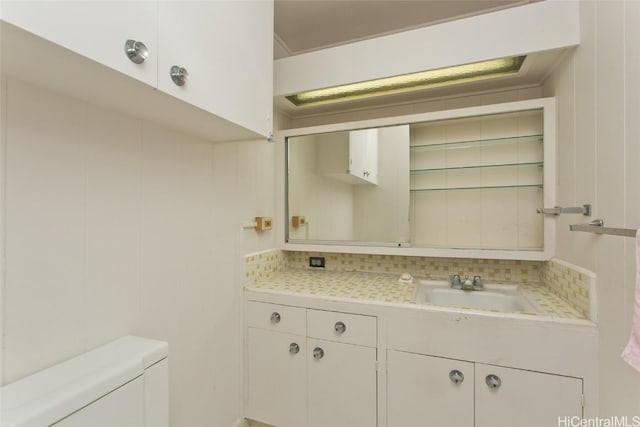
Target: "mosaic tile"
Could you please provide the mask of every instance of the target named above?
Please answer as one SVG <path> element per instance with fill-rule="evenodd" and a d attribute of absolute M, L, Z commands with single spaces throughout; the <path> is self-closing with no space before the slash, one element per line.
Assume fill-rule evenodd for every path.
<path fill-rule="evenodd" d="M 546 262 L 507 260 L 455 259 L 441 258 L 305 252 L 272 250 L 245 256 L 245 288 L 255 290 L 278 290 L 292 293 L 346 298 L 355 300 L 415 304 L 414 298 L 415 286 L 397 283 L 398 275 L 406 271 L 417 277 L 428 279 L 448 279 L 451 274 L 470 275 L 481 275 L 487 282 L 519 284 L 527 296 L 551 316 L 574 319 L 590 319 L 590 285 L 595 276 L 591 273 L 556 260 Z M 308 269 L 308 256 L 325 256 L 327 266 L 321 270 Z"/>

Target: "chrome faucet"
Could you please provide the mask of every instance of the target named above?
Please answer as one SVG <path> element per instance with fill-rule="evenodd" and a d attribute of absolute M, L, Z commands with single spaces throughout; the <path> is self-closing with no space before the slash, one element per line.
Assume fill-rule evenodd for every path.
<path fill-rule="evenodd" d="M 484 290 L 483 280 L 481 276 L 474 276 L 472 281 L 467 274 L 463 280 L 458 273 L 454 275 L 450 276 L 451 284 L 451 288 L 463 290 L 467 291 L 478 290 Z"/>

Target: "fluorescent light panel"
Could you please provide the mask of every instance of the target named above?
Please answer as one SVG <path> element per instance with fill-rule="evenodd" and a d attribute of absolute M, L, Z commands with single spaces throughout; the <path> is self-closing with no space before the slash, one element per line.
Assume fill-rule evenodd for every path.
<path fill-rule="evenodd" d="M 406 92 L 429 88 L 483 80 L 517 73 L 526 59 L 526 55 L 492 60 L 397 76 L 304 92 L 285 97 L 296 106 L 324 104 Z"/>

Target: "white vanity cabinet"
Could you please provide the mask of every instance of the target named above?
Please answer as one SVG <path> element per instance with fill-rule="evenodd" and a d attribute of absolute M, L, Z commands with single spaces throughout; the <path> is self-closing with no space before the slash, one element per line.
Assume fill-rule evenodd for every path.
<path fill-rule="evenodd" d="M 558 426 L 558 418 L 583 417 L 583 379 L 481 364 L 475 364 L 475 388 L 476 392 L 475 409 L 476 427 L 509 427 L 515 424 L 521 427 Z"/>
<path fill-rule="evenodd" d="M 557 425 L 558 417 L 582 416 L 582 379 L 502 367 L 399 351 L 388 350 L 387 382 L 388 427 L 402 427 L 410 425 L 465 427 L 504 427 L 516 425 L 520 427 L 536 427 Z"/>
<path fill-rule="evenodd" d="M 157 85 L 158 37 L 158 16 L 157 3 L 150 1 L 133 1 L 127 2 L 107 1 L 30 1 L 8 0 L 0 2 L 0 19 L 66 48 L 154 87 Z M 137 64 L 131 61 L 123 51 L 127 40 L 142 42 L 146 47 L 148 55 L 144 62 Z"/>
<path fill-rule="evenodd" d="M 405 352 L 389 350 L 387 354 L 387 414 L 389 427 L 423 426 L 474 427 L 474 367 L 473 363 L 444 358 L 440 358 Z M 450 376 L 456 375 L 458 383 L 451 380 Z"/>
<path fill-rule="evenodd" d="M 307 400 L 305 392 L 307 388 L 306 361 L 307 346 L 305 336 L 284 333 L 255 328 L 248 328 L 247 335 L 247 346 L 249 353 L 247 368 L 247 402 L 246 413 L 249 418 L 264 421 L 277 426 L 288 427 L 305 426 L 307 417 L 306 410 Z"/>
<path fill-rule="evenodd" d="M 377 321 L 376 317 L 249 301 L 247 305 L 247 348 L 246 367 L 247 373 L 246 414 L 248 418 L 280 427 L 373 427 L 377 426 L 377 348 Z"/>

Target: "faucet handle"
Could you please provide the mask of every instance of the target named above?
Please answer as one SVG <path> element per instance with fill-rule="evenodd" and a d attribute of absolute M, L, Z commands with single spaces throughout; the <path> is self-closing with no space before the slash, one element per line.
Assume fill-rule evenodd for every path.
<path fill-rule="evenodd" d="M 462 285 L 461 279 L 459 274 L 455 274 L 451 276 L 450 275 L 451 282 L 451 286 L 454 288 L 460 289 Z"/>
<path fill-rule="evenodd" d="M 483 289 L 483 280 L 481 276 L 477 275 L 473 277 L 473 287 L 477 289 Z"/>

